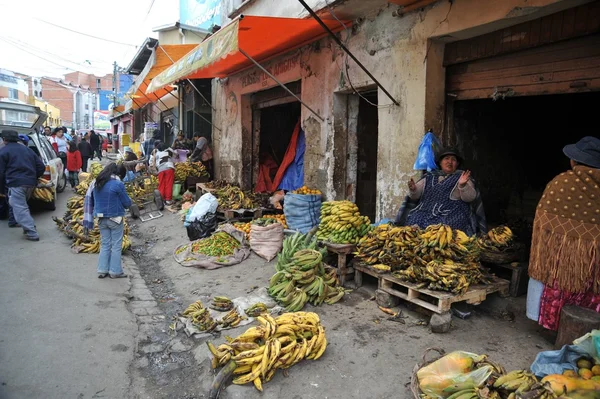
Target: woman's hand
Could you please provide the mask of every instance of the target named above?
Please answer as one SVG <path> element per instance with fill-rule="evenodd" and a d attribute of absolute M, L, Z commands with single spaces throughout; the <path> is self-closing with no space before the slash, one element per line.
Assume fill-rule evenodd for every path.
<path fill-rule="evenodd" d="M 413 179 L 411 178 L 409 182 L 408 183 L 408 187 L 411 192 L 414 192 L 416 189 L 416 185 Z"/>
<path fill-rule="evenodd" d="M 467 184 L 470 179 L 470 174 L 471 174 L 470 170 L 463 171 L 458 181 L 458 183 L 459 187 L 463 187 Z"/>

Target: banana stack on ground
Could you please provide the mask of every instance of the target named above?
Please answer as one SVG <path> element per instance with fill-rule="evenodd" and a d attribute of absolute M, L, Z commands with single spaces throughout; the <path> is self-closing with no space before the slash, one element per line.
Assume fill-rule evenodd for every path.
<path fill-rule="evenodd" d="M 175 164 L 175 181 L 184 182 L 189 177 L 207 177 L 209 176 L 204 165 L 200 162 L 192 162 L 188 160 L 187 162 L 180 162 Z"/>
<path fill-rule="evenodd" d="M 322 241 L 340 244 L 355 244 L 371 230 L 370 219 L 366 216 L 361 216 L 358 207 L 354 203 L 345 200 L 339 201 L 323 202 L 321 209 L 321 218 L 317 234 L 317 238 Z"/>
<path fill-rule="evenodd" d="M 96 178 L 102 170 L 103 166 L 98 163 L 93 163 L 90 167 L 90 172 L 87 176 L 85 180 L 81 180 L 78 186 L 76 186 L 76 193 L 80 195 L 85 195 L 87 191 L 89 186 Z"/>
<path fill-rule="evenodd" d="M 211 364 L 213 368 L 221 367 L 233 361 L 235 365 L 233 384 L 242 384 L 253 383 L 259 391 L 263 391 L 263 383 L 270 381 L 278 369 L 286 369 L 305 359 L 316 360 L 322 356 L 327 346 L 327 341 L 324 329 L 317 314 L 310 312 L 300 312 L 296 313 L 285 313 L 275 319 L 267 313 L 257 317 L 261 325 L 256 327 L 251 327 L 238 337 L 228 339 L 228 342 L 215 347 L 211 342 L 207 342 L 208 347 L 213 356 Z"/>
<path fill-rule="evenodd" d="M 228 328 L 232 328 L 238 326 L 242 320 L 246 319 L 245 317 L 241 316 L 238 312 L 236 308 L 233 308 L 220 320 L 217 322 L 223 329 Z"/>
<path fill-rule="evenodd" d="M 228 298 L 224 296 L 215 296 L 212 301 L 209 307 L 215 310 L 224 312 L 229 311 L 234 308 L 233 302 Z"/>
<path fill-rule="evenodd" d="M 245 314 L 250 317 L 256 317 L 263 313 L 268 312 L 268 310 L 267 306 L 263 303 L 260 302 L 255 304 L 244 310 Z"/>
<path fill-rule="evenodd" d="M 308 301 L 315 306 L 319 306 L 324 302 L 331 305 L 339 301 L 344 296 L 345 290 L 339 284 L 336 273 L 336 269 L 326 268 L 322 261 L 323 254 L 315 249 L 301 249 L 294 253 L 290 260 L 287 256 L 289 249 L 299 247 L 298 243 L 306 242 L 305 236 L 297 234 L 284 240 L 282 253 L 286 254 L 278 259 L 276 266 L 276 272 L 271 278 L 268 293 L 289 312 L 296 312 L 302 310 Z M 284 258 L 287 263 L 281 263 Z"/>
<path fill-rule="evenodd" d="M 494 252 L 502 252 L 507 250 L 511 248 L 514 243 L 514 236 L 512 230 L 507 226 L 502 225 L 490 230 L 486 235 L 478 238 L 477 243 L 481 250 L 489 251 Z"/>
<path fill-rule="evenodd" d="M 389 265 L 394 270 L 402 270 L 409 266 L 413 263 L 415 256 L 415 248 L 420 242 L 420 231 L 417 227 L 407 226 L 399 226 L 395 227 L 388 224 L 377 226 L 360 240 L 357 246 L 356 255 L 362 262 L 368 265 L 379 264 Z"/>
<path fill-rule="evenodd" d="M 214 330 L 217 326 L 217 322 L 213 319 L 208 310 L 203 305 L 200 301 L 196 301 L 187 307 L 181 315 L 190 319 L 193 325 L 201 331 L 205 331 L 209 332 Z"/>

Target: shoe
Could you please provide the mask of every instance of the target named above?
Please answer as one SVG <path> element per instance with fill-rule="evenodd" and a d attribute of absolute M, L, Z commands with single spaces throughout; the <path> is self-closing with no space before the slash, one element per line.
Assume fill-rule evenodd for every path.
<path fill-rule="evenodd" d="M 123 273 L 115 275 L 112 274 L 109 274 L 109 277 L 112 279 L 120 278 L 124 278 L 128 277 L 127 274 Z"/>
<path fill-rule="evenodd" d="M 110 274 L 106 273 L 99 273 L 98 276 L 99 279 L 103 279 L 107 277 Z"/>
<path fill-rule="evenodd" d="M 168 205 L 172 205 L 173 203 L 173 201 L 165 201 L 165 204 Z"/>
<path fill-rule="evenodd" d="M 9 224 L 11 223 L 8 224 L 9 228 L 14 228 L 21 227 L 21 225 L 17 223 L 15 224 Z"/>
<path fill-rule="evenodd" d="M 30 241 L 34 241 L 36 242 L 40 240 L 39 236 L 26 236 L 26 239 Z"/>

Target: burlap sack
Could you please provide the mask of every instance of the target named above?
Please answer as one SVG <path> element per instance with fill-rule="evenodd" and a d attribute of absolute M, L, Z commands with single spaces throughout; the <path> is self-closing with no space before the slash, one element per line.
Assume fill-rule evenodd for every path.
<path fill-rule="evenodd" d="M 283 230 L 283 226 L 279 223 L 274 223 L 267 226 L 252 225 L 250 233 L 250 248 L 259 256 L 270 262 L 271 260 L 275 258 L 282 248 L 284 235 Z"/>

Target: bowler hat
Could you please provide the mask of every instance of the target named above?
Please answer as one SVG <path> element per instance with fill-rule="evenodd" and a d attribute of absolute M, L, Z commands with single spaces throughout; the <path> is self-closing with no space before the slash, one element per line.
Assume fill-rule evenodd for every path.
<path fill-rule="evenodd" d="M 459 164 L 463 164 L 463 159 L 455 148 L 444 148 L 438 155 L 437 159 L 437 163 L 440 164 L 441 160 L 446 156 L 451 155 L 455 156 Z"/>
<path fill-rule="evenodd" d="M 574 144 L 567 145 L 562 149 L 565 155 L 578 163 L 583 164 L 595 168 L 600 168 L 600 139 L 590 136 L 586 136 Z"/>
<path fill-rule="evenodd" d="M 18 132 L 14 130 L 2 130 L 1 133 L 2 138 L 7 141 L 18 141 Z"/>
<path fill-rule="evenodd" d="M 133 153 L 133 151 L 129 146 L 125 146 L 124 148 L 124 152 L 128 153 L 129 151 L 129 153 Z"/>

